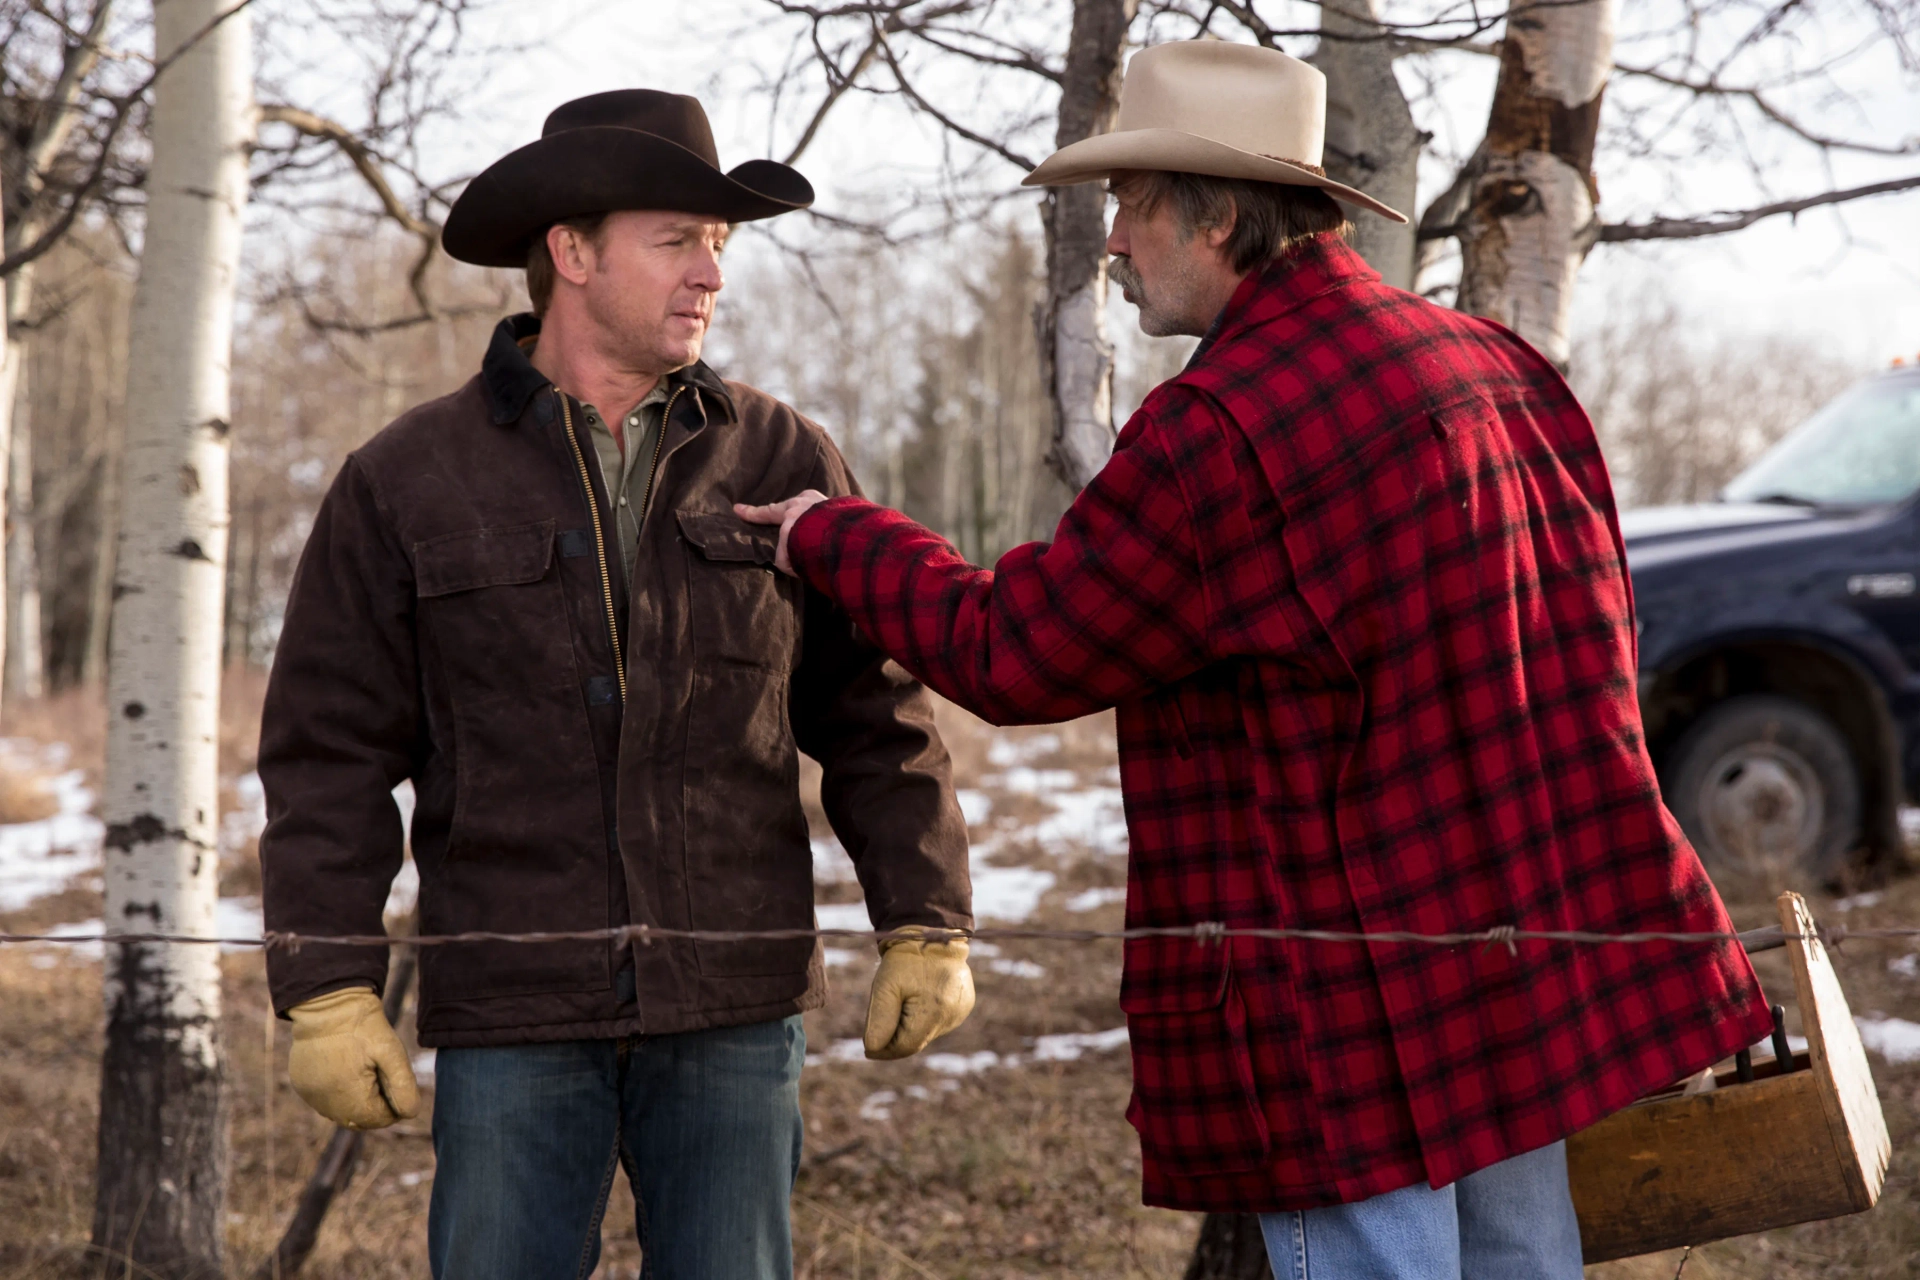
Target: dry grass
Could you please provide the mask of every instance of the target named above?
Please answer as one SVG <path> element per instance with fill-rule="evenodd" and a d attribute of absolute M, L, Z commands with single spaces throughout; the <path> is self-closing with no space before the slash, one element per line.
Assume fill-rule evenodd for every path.
<path fill-rule="evenodd" d="M 805 1280 L 912 1280 L 1002 1277 L 1179 1277 L 1197 1224 L 1193 1216 L 1139 1207 L 1137 1144 L 1121 1117 L 1130 1081 L 1123 1051 L 947 1078 L 920 1063 L 833 1063 L 808 1069 L 802 1085 L 810 1154 L 795 1197 L 796 1273 Z M 121 1276 L 87 1255 L 99 1043 L 99 964 L 49 952 L 0 951 L 0 1280 Z M 228 1241 L 233 1274 L 244 1275 L 268 1250 L 328 1132 L 285 1086 L 286 1031 L 267 1020 L 265 986 L 257 956 L 226 959 L 227 1049 L 232 1070 L 233 1148 Z M 1873 1060 L 1895 1147 L 1884 1201 L 1873 1213 L 1701 1247 L 1687 1263 L 1687 1280 L 1883 1280 L 1920 1275 L 1920 1063 L 1895 1067 Z M 361 1171 L 335 1208 L 305 1275 L 322 1280 L 424 1277 L 424 1219 L 433 1161 L 424 1118 L 371 1136 Z M 950 1053 L 1027 1053 L 1036 1035 L 1118 1027 L 1116 946 L 1006 945 L 998 959 L 1040 966 L 1038 979 L 976 964 L 980 1003 L 974 1019 L 937 1048 Z M 1118 926 L 1120 905 L 1070 914 L 1064 901 L 1082 889 L 1120 884 L 1119 860 L 1070 847 L 1050 851 L 1016 845 L 1007 858 L 1052 870 L 1058 879 L 1034 918 L 1037 923 Z M 1840 973 L 1856 1010 L 1920 1019 L 1920 983 L 1887 967 L 1912 948 L 1854 941 L 1845 948 Z M 1111 723 L 1101 717 L 1059 729 L 1009 731 L 1035 747 L 1024 763 L 1111 786 Z M 993 785 L 992 732 L 947 708 L 942 717 L 962 781 L 994 797 L 996 823 L 1038 814 L 1040 801 Z M 833 969 L 833 997 L 807 1024 L 814 1051 L 859 1034 L 870 960 Z M 605 1224 L 604 1280 L 638 1275 L 630 1200 L 622 1183 Z M 6 929 L 98 914 L 98 896 L 76 890 L 0 920 Z M 1920 919 L 1920 877 L 1895 883 L 1878 905 L 1849 913 L 1850 924 Z M 1679 1258 L 1672 1254 L 1590 1268 L 1590 1280 L 1668 1280 Z M 1780 996 L 1792 990 L 1782 952 L 1760 957 L 1763 980 Z M 249 762 L 252 732 L 242 714 L 228 736 L 230 761 Z M 1734 904 L 1742 926 L 1770 920 L 1770 906 L 1758 900 Z M 897 1095 L 889 1107 L 871 1102 L 883 1090 Z"/>

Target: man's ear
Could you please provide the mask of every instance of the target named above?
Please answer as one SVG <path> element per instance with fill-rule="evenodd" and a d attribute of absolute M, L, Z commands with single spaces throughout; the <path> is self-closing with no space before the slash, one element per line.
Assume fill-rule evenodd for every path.
<path fill-rule="evenodd" d="M 1227 196 L 1230 206 L 1229 216 L 1222 222 L 1206 229 L 1206 239 L 1208 246 L 1217 253 L 1221 253 L 1237 226 L 1238 211 L 1231 195 Z"/>
<path fill-rule="evenodd" d="M 593 249 L 590 238 L 578 229 L 564 224 L 556 224 L 547 229 L 547 245 L 556 276 L 576 286 L 584 285 L 589 277 L 593 260 Z"/>

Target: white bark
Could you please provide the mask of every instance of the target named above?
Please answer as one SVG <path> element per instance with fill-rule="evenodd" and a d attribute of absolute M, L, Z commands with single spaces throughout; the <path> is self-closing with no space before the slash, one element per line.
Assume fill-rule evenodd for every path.
<path fill-rule="evenodd" d="M 229 365 L 252 123 L 250 25 L 232 0 L 161 0 L 155 6 L 156 56 L 163 58 L 195 41 L 157 81 L 152 117 L 147 222 L 130 328 L 126 433 L 108 681 L 109 729 L 104 796 L 106 922 L 111 931 L 213 934 L 217 891 L 217 740 L 228 492 Z M 130 943 L 111 956 L 107 969 L 108 1047 L 102 1082 L 101 1150 L 122 1154 L 102 1163 L 95 1221 L 95 1243 L 124 1249 L 144 1264 L 178 1272 L 219 1262 L 226 1133 L 220 1088 L 220 974 L 217 948 Z M 135 1207 L 143 1225 L 129 1233 Z"/>
<path fill-rule="evenodd" d="M 11 526 L 13 513 L 10 509 L 11 485 L 9 471 L 17 403 L 25 390 L 26 354 L 24 338 L 15 335 L 13 328 L 24 310 L 24 298 L 30 287 L 30 267 L 22 267 L 5 281 L 0 309 L 0 530 Z M 7 614 L 7 590 L 0 590 L 0 669 L 4 666 L 9 625 Z"/>
<path fill-rule="evenodd" d="M 1107 276 L 1104 256 L 1091 280 L 1055 301 L 1053 344 L 1054 393 L 1060 418 L 1053 457 L 1067 483 L 1076 490 L 1083 488 L 1103 467 L 1111 455 L 1115 434 L 1112 415 L 1113 344 L 1106 325 Z"/>
<path fill-rule="evenodd" d="M 1461 309 L 1492 318 L 1516 332 L 1562 368 L 1569 361 L 1571 304 L 1577 271 L 1589 246 L 1594 209 L 1586 177 L 1560 158 L 1546 152 L 1528 151 L 1513 155 L 1489 155 L 1482 181 L 1511 183 L 1532 193 L 1519 212 L 1491 219 L 1493 224 L 1464 244 L 1463 281 L 1474 281 L 1473 291 L 1462 290 Z"/>
<path fill-rule="evenodd" d="M 7 430 L 10 440 L 6 504 L 6 585 L 4 609 L 4 678 L 7 698 L 37 699 L 45 693 L 34 493 L 33 437 L 24 361 L 15 392 L 15 412 Z"/>
<path fill-rule="evenodd" d="M 1324 165 L 1330 177 L 1354 187 L 1411 216 L 1415 208 L 1418 160 L 1425 141 L 1393 71 L 1394 46 L 1381 38 L 1340 39 L 1336 36 L 1378 37 L 1382 33 L 1372 0 L 1345 0 L 1340 6 L 1321 6 L 1322 41 L 1311 62 L 1327 76 L 1327 105 Z M 1370 211 L 1348 208 L 1353 227 L 1352 246 L 1393 287 L 1411 290 L 1414 282 L 1415 226 L 1393 222 Z"/>
<path fill-rule="evenodd" d="M 1571 301 L 1578 267 L 1597 236 L 1591 168 L 1602 95 L 1611 63 L 1614 0 L 1587 0 L 1581 3 L 1530 9 L 1510 20 L 1486 139 L 1480 151 L 1460 235 L 1463 259 L 1458 307 L 1503 322 L 1563 368 L 1569 358 Z"/>

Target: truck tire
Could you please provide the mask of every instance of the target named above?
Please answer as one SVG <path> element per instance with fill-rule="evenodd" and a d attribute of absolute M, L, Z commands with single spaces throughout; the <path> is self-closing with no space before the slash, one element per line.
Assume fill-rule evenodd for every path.
<path fill-rule="evenodd" d="M 1714 706 L 1689 728 L 1669 754 L 1663 771 L 1666 802 L 1714 877 L 1764 883 L 1770 890 L 1791 884 L 1824 885 L 1840 876 L 1860 836 L 1861 790 L 1857 767 L 1841 733 L 1828 718 L 1803 702 L 1772 695 L 1742 695 Z"/>

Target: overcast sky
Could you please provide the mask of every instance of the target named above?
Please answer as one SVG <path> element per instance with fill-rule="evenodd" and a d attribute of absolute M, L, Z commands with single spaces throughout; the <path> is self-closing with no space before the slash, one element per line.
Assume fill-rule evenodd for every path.
<path fill-rule="evenodd" d="M 1667 292 L 1707 326 L 1735 332 L 1801 332 L 1863 363 L 1920 355 L 1920 190 L 1787 219 L 1779 217 L 1727 238 L 1598 248 L 1583 267 L 1577 298 L 1581 322 L 1650 293 Z M 527 42 L 530 51 L 478 87 L 459 134 L 447 139 L 448 171 L 474 167 L 534 137 L 547 110 L 568 98 L 603 89 L 642 86 L 698 93 L 712 116 L 724 165 L 788 146 L 813 101 L 808 96 L 776 120 L 756 86 L 787 52 L 786 36 L 759 23 L 772 9 L 756 0 L 632 0 L 594 5 L 577 0 L 506 0 L 491 17 L 491 32 Z M 1603 150 L 1597 164 L 1604 216 L 1617 221 L 1657 213 L 1699 213 L 1871 182 L 1920 170 L 1920 154 L 1887 160 L 1841 157 L 1829 174 L 1810 150 L 1759 137 L 1746 158 L 1642 161 Z M 842 210 L 935 183 L 942 140 L 933 127 L 908 117 L 895 99 L 866 99 L 839 108 L 801 165 L 822 195 L 821 208 Z M 1833 104 L 1831 86 L 1810 86 L 1796 99 L 1833 131 L 1897 142 L 1920 136 L 1920 91 L 1900 71 L 1891 48 L 1869 45 L 1848 63 L 1843 82 L 1858 102 Z M 1452 54 L 1440 92 L 1415 105 L 1423 126 L 1435 132 L 1434 156 L 1423 174 L 1422 204 L 1447 178 L 1453 158 L 1477 141 L 1492 90 L 1493 61 Z M 1043 87 L 1006 82 L 983 101 L 971 80 L 928 80 L 958 117 L 998 122 L 1050 107 Z M 1646 54 L 1653 0 L 1638 0 L 1622 13 L 1620 59 Z M 998 161 L 980 166 L 975 181 L 985 189 L 1016 187 L 1020 171 Z M 1065 10 L 1057 0 L 1022 0 L 1036 25 Z M 1614 83 L 1607 110 L 1635 103 L 1633 86 Z M 1036 158 L 1047 151 L 1051 125 L 1024 140 Z M 1822 30 L 1839 44 L 1858 40 L 1860 31 Z M 1002 216 L 1032 218 L 1030 206 L 1008 205 Z M 806 236 L 810 228 L 790 219 L 782 234 Z"/>

